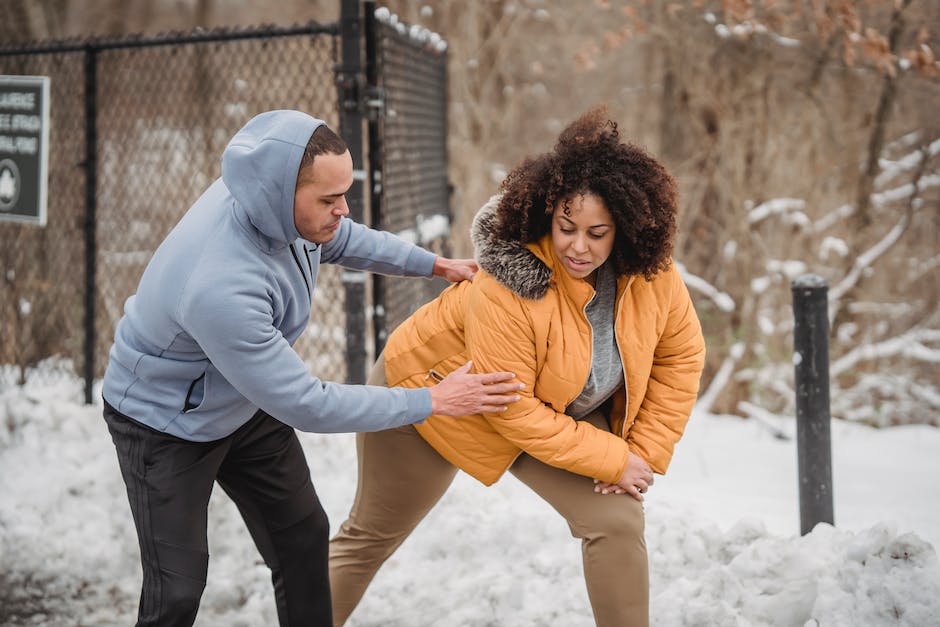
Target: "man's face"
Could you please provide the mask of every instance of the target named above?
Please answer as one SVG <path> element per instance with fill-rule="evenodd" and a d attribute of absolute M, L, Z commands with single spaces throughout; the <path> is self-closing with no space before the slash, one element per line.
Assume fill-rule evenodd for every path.
<path fill-rule="evenodd" d="M 299 174 L 294 201 L 294 219 L 296 228 L 302 237 L 313 243 L 321 244 L 330 241 L 334 236 L 339 226 L 341 218 L 350 212 L 344 196 L 353 183 L 351 154 L 347 151 L 340 155 L 328 154 L 316 155 L 312 165 Z"/>

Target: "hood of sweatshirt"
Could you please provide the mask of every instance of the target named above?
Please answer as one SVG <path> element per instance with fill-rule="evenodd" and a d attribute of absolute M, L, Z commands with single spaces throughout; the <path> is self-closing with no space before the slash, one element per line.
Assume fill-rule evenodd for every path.
<path fill-rule="evenodd" d="M 231 140 L 222 154 L 222 180 L 234 199 L 239 217 L 247 220 L 265 238 L 258 241 L 259 246 L 269 249 L 279 249 L 300 237 L 294 221 L 293 209 L 297 175 L 306 146 L 313 132 L 325 122 L 299 111 L 277 110 L 263 113 L 252 118 Z"/>

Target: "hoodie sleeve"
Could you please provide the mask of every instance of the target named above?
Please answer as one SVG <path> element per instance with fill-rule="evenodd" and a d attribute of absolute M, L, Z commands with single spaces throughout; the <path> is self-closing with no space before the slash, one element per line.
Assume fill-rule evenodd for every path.
<path fill-rule="evenodd" d="M 343 218 L 337 233 L 333 239 L 323 245 L 321 261 L 325 263 L 333 263 L 350 269 L 365 270 L 386 275 L 431 277 L 437 255 L 403 240 L 388 232 L 376 231 L 347 218 Z"/>
<path fill-rule="evenodd" d="M 188 285 L 179 306 L 179 319 L 187 332 L 196 340 L 208 358 L 229 383 L 253 404 L 278 419 L 300 430 L 320 433 L 381 430 L 424 420 L 431 412 L 430 390 L 348 385 L 322 381 L 312 376 L 307 367 L 275 326 L 271 302 L 260 287 L 254 290 L 249 286 L 266 284 L 260 279 L 256 281 L 243 280 L 236 284 L 204 281 L 202 285 Z"/>

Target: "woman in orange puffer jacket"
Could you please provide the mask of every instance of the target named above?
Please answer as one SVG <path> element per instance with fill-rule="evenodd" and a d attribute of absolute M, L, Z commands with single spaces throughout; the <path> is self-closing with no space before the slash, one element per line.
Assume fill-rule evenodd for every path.
<path fill-rule="evenodd" d="M 676 228 L 676 182 L 656 160 L 634 145 L 621 142 L 604 109 L 594 109 L 565 128 L 552 152 L 525 160 L 508 175 L 496 196 L 478 214 L 471 229 L 480 270 L 473 279 L 450 287 L 393 331 L 369 383 L 411 387 L 428 386 L 470 360 L 479 371 L 511 371 L 524 385 L 520 400 L 504 411 L 455 418 L 433 415 L 421 424 L 357 436 L 360 480 L 353 510 L 331 543 L 330 569 L 335 625 L 343 625 L 378 569 L 445 492 L 459 468 L 489 486 L 508 470 L 565 516 L 574 535 L 582 539 L 585 577 L 596 623 L 603 626 L 647 625 L 649 589 L 642 500 L 656 473 L 664 474 L 696 399 L 705 350 L 701 329 L 687 290 L 670 259 Z"/>

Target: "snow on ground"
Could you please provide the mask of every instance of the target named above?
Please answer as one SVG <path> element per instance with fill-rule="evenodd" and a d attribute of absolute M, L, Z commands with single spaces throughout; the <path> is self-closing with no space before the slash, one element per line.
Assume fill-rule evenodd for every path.
<path fill-rule="evenodd" d="M 940 625 L 940 567 L 934 547 L 940 546 L 940 430 L 916 426 L 880 430 L 839 422 L 833 424 L 835 527 L 822 525 L 800 538 L 794 427 L 791 420 L 774 424 L 705 414 L 694 415 L 667 477 L 659 478 L 647 498 L 647 542 L 651 560 L 651 611 L 654 626 L 822 625 L 827 626 Z M 133 623 L 140 579 L 136 539 L 113 448 L 98 407 L 82 406 L 79 381 L 0 390 L 0 625 L 105 626 Z M 581 574 L 580 549 L 563 520 L 510 475 L 490 489 L 461 474 L 445 497 L 381 571 L 350 622 L 351 627 L 587 626 L 593 623 Z M 276 624 L 269 578 L 232 503 L 217 489 L 210 503 L 210 574 L 197 626 L 263 626 Z M 353 435 L 301 434 L 314 481 L 335 530 L 348 510 L 356 483 Z"/>

